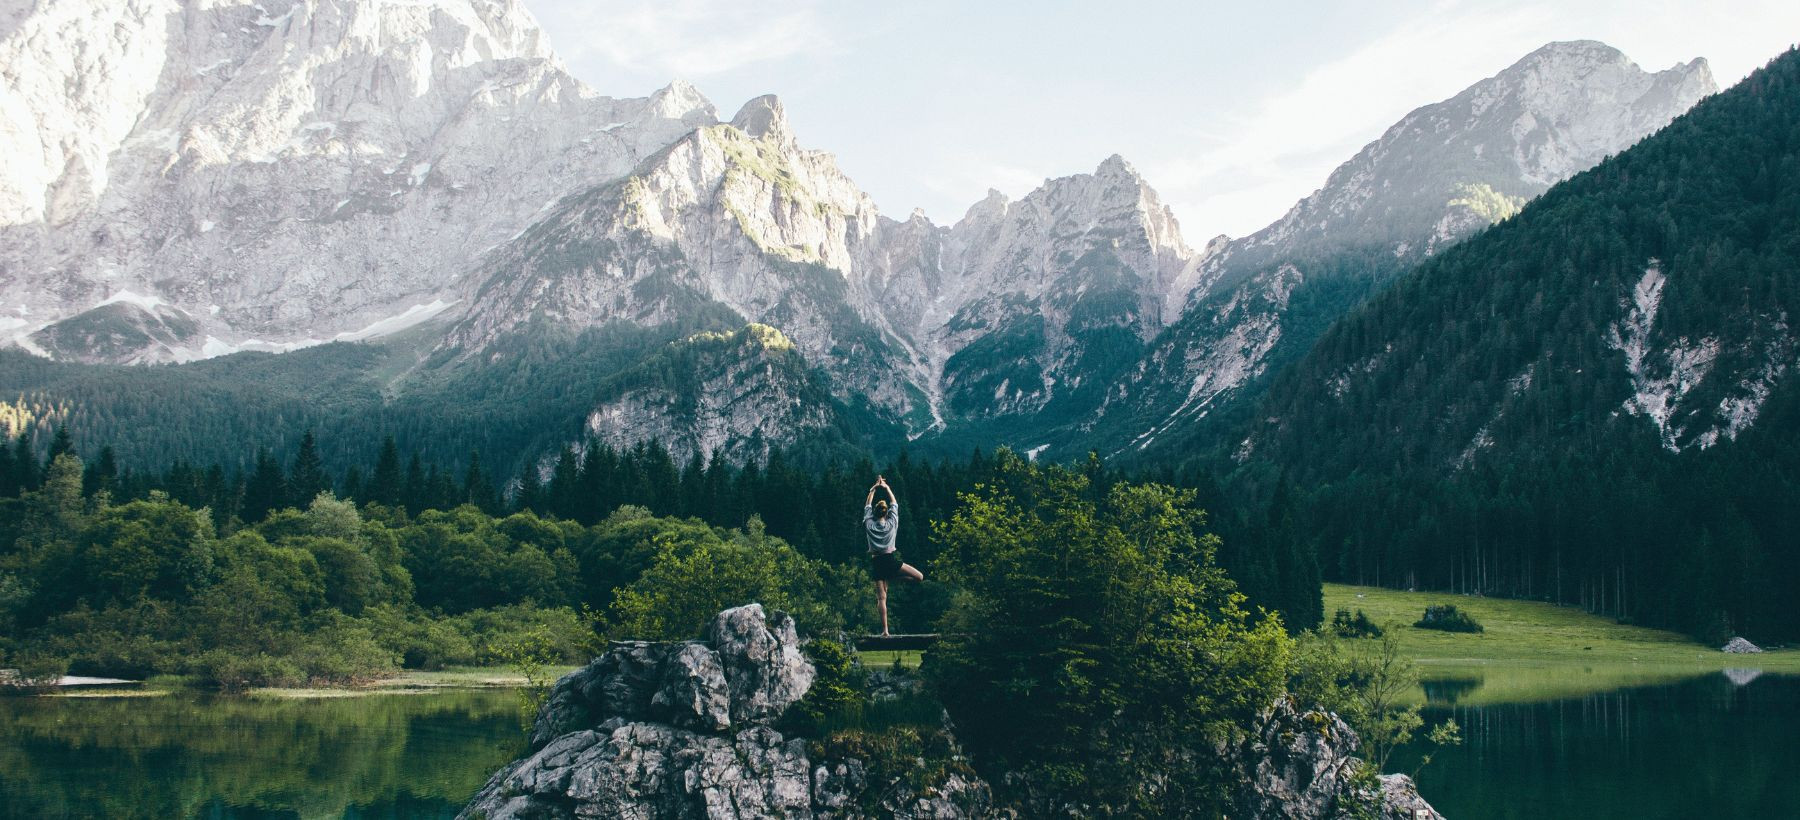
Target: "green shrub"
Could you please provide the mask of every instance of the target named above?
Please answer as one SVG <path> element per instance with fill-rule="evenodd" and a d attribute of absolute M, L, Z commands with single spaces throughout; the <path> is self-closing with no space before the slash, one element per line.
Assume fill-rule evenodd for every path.
<path fill-rule="evenodd" d="M 15 685 L 28 689 L 37 690 L 53 688 L 68 671 L 68 662 L 64 659 L 41 653 L 22 654 L 15 659 L 18 672 Z"/>
<path fill-rule="evenodd" d="M 995 773 L 1018 772 L 1021 777 L 999 787 L 1044 803 L 1039 810 L 1072 803 L 1126 816 L 1210 816 L 1218 811 L 1227 787 L 1209 767 L 1183 763 L 1197 745 L 1227 740 L 1283 692 L 1291 643 L 1276 616 L 1253 621 L 1233 583 L 1215 563 L 1220 539 L 1202 531 L 1204 517 L 1193 492 L 1155 484 L 1117 484 L 1108 489 L 1092 487 L 1085 476 L 1061 467 L 1039 468 L 1004 450 L 996 458 L 996 481 L 962 497 L 959 509 L 933 532 L 946 547 L 938 575 L 963 588 L 940 630 L 945 635 L 924 658 L 923 672 L 952 717 L 973 758 Z"/>
<path fill-rule="evenodd" d="M 853 650 L 836 641 L 822 638 L 810 641 L 804 647 L 804 652 L 813 663 L 816 671 L 814 681 L 803 699 L 790 708 L 786 718 L 791 728 L 804 734 L 813 734 L 830 722 L 853 724 L 859 722 L 867 700 L 864 689 L 866 675 Z"/>
<path fill-rule="evenodd" d="M 1427 606 L 1423 618 L 1413 625 L 1420 628 L 1462 633 L 1481 633 L 1485 630 L 1472 616 L 1458 610 L 1454 605 L 1445 604 Z"/>
<path fill-rule="evenodd" d="M 716 532 L 696 537 L 655 537 L 656 552 L 647 569 L 633 582 L 617 590 L 607 614 L 608 633 L 615 638 L 678 640 L 694 636 L 722 609 L 752 603 L 791 614 L 804 633 L 823 634 L 857 624 L 870 608 L 870 584 L 857 570 L 806 557 L 780 539 L 765 534 L 761 520 L 753 517 L 744 531 Z"/>
<path fill-rule="evenodd" d="M 237 692 L 253 687 L 288 687 L 301 685 L 305 680 L 299 667 L 292 659 L 261 653 L 241 655 L 223 649 L 214 649 L 203 653 L 194 660 L 189 670 L 199 684 L 216 686 L 224 691 Z"/>
<path fill-rule="evenodd" d="M 346 685 L 366 683 L 395 674 L 399 667 L 396 657 L 378 642 L 366 627 L 345 619 L 313 632 L 292 658 L 307 683 L 314 685 Z"/>
<path fill-rule="evenodd" d="M 1336 611 L 1329 627 L 1330 631 L 1338 637 L 1349 638 L 1372 638 L 1381 637 L 1384 633 L 1381 627 L 1373 622 L 1362 609 L 1357 609 L 1353 617 L 1349 609 L 1341 608 Z"/>

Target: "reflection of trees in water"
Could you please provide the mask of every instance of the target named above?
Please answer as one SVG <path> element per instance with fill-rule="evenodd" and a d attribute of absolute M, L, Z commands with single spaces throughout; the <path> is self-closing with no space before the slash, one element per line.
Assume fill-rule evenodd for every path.
<path fill-rule="evenodd" d="M 1420 681 L 1428 705 L 1454 705 L 1463 697 L 1478 689 L 1483 683 L 1483 679 L 1478 677 L 1469 678 L 1444 678 Z"/>
<path fill-rule="evenodd" d="M 1677 684 L 1633 688 L 1575 698 L 1524 704 L 1428 706 L 1422 715 L 1430 722 L 1454 717 L 1466 742 L 1460 747 L 1440 750 L 1420 775 L 1421 792 L 1446 814 L 1459 820 L 1520 817 L 1791 817 L 1800 801 L 1800 781 L 1791 774 L 1800 767 L 1800 746 L 1791 739 L 1800 712 L 1800 678 L 1768 673 L 1741 687 L 1715 672 Z M 1417 747 L 1397 753 L 1393 770 L 1408 771 L 1418 763 Z"/>
<path fill-rule="evenodd" d="M 0 700 L 0 816 L 183 817 L 224 806 L 297 814 L 303 817 L 340 817 L 352 806 L 440 803 L 455 808 L 521 749 L 514 693 L 507 691 L 312 699 L 238 698 L 191 695 L 106 699 L 22 698 Z"/>

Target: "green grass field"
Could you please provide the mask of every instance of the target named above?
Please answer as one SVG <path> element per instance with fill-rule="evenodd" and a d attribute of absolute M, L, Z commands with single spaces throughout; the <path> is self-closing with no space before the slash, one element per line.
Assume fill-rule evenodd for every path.
<path fill-rule="evenodd" d="M 1456 702 L 1470 704 L 1538 701 L 1570 697 L 1629 686 L 1669 683 L 1730 668 L 1753 668 L 1776 674 L 1800 674 L 1800 650 L 1784 649 L 1753 655 L 1730 655 L 1674 632 L 1620 624 L 1573 608 L 1537 602 L 1326 584 L 1324 594 L 1327 619 L 1338 609 L 1363 610 L 1374 621 L 1398 636 L 1402 651 L 1419 665 L 1422 678 L 1429 682 L 1449 682 L 1464 690 Z M 1429 604 L 1452 604 L 1476 618 L 1486 630 L 1483 634 L 1452 633 L 1412 627 Z"/>
<path fill-rule="evenodd" d="M 897 659 L 903 668 L 911 670 L 918 670 L 924 652 L 917 650 L 871 650 L 857 653 L 865 667 L 872 669 L 885 669 L 891 667 Z"/>

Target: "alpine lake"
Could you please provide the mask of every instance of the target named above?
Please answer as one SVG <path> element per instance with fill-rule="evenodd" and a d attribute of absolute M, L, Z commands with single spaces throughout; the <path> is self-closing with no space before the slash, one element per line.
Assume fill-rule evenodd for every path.
<path fill-rule="evenodd" d="M 1419 744 L 1396 751 L 1386 768 L 1417 775 L 1422 793 L 1450 819 L 1788 817 L 1800 811 L 1800 651 L 1731 657 L 1663 633 L 1613 632 L 1598 619 L 1539 604 L 1454 599 L 1488 626 L 1485 636 L 1427 635 L 1394 622 L 1432 596 L 1327 585 L 1327 612 L 1347 604 L 1403 631 L 1406 651 L 1418 661 L 1425 721 L 1456 720 L 1463 743 L 1428 751 Z M 74 690 L 55 695 L 0 697 L 0 818 L 450 818 L 497 768 L 524 751 L 523 691 L 490 683 L 476 688 L 442 685 L 393 692 L 262 692 L 228 696 L 180 689 L 112 688 Z"/>

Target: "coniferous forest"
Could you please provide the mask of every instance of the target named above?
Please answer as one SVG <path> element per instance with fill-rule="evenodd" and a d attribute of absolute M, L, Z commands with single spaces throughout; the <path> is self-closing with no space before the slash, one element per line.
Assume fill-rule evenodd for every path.
<path fill-rule="evenodd" d="M 931 522 L 947 520 L 963 495 L 993 482 L 996 470 L 1023 460 L 1006 450 L 932 463 L 902 455 L 879 467 L 869 460 L 811 471 L 776 450 L 767 463 L 676 462 L 654 441 L 622 452 L 595 442 L 512 478 L 490 475 L 474 453 L 460 470 L 438 467 L 384 439 L 373 462 L 336 473 L 325 468 L 310 432 L 290 454 L 256 450 L 246 471 L 176 462 L 160 470 L 125 469 L 107 445 L 88 453 L 60 427 L 41 451 L 28 436 L 16 439 L 0 461 L 0 597 L 7 656 L 21 663 L 64 663 L 78 673 L 120 676 L 187 673 L 227 686 L 364 680 L 398 669 L 509 662 L 528 649 L 559 660 L 577 658 L 607 635 L 686 637 L 726 600 L 755 599 L 798 614 L 810 630 L 868 629 L 872 615 L 860 513 L 872 475 L 886 475 L 913 525 L 902 528 L 898 546 L 909 561 L 931 572 L 942 548 Z M 1290 629 L 1309 628 L 1321 620 L 1317 568 L 1310 556 L 1280 551 L 1262 522 L 1217 514 L 1203 526 L 1232 536 L 1218 556 L 1253 604 L 1277 614 Z M 890 606 L 897 624 L 928 629 L 950 605 L 951 588 L 935 580 L 896 591 Z M 1117 474 L 1093 457 L 1079 473 L 1097 495 L 1128 479 L 1192 484 L 1213 510 L 1231 510 L 1215 486 L 1166 474 L 1140 477 Z"/>
<path fill-rule="evenodd" d="M 1800 52 L 1789 52 L 1732 89 L 1703 101 L 1666 129 L 1547 192 L 1515 216 L 1417 268 L 1330 329 L 1304 360 L 1280 375 L 1249 434 L 1264 471 L 1280 470 L 1306 490 L 1300 529 L 1315 541 L 1324 576 L 1345 581 L 1552 600 L 1625 620 L 1679 629 L 1716 643 L 1736 633 L 1783 641 L 1800 635 L 1800 615 L 1788 600 L 1800 574 L 1800 390 L 1785 375 L 1797 365 L 1791 320 L 1800 307 Z M 1643 327 L 1637 374 L 1632 372 L 1632 317 Z M 1673 370 L 1695 350 L 1708 352 L 1702 369 Z M 1661 421 L 1648 410 L 1668 407 Z"/>

